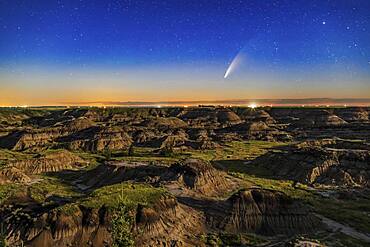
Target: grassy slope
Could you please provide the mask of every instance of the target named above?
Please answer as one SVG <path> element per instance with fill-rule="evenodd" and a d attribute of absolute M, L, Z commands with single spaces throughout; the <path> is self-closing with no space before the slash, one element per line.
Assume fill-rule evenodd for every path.
<path fill-rule="evenodd" d="M 102 187 L 98 189 L 93 192 L 87 197 L 82 200 L 80 203 L 87 207 L 96 208 L 100 207 L 104 205 L 113 208 L 117 207 L 122 202 L 129 207 L 136 206 L 138 203 L 146 205 L 149 205 L 154 202 L 167 192 L 162 188 L 156 188 L 149 185 L 144 184 L 132 183 L 125 182 L 125 183 L 116 184 Z"/>

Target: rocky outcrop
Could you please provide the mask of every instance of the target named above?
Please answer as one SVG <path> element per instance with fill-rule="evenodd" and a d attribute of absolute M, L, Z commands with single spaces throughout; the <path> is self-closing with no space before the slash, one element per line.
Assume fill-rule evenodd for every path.
<path fill-rule="evenodd" d="M 207 194 L 208 196 L 220 194 L 224 193 L 230 189 L 230 185 L 225 178 L 225 174 L 215 169 L 210 163 L 203 161 L 195 159 L 187 159 L 187 160 L 173 164 L 169 168 L 161 177 L 161 181 L 173 182 L 175 181 L 181 184 L 180 188 L 181 187 L 197 192 L 201 194 Z"/>
<path fill-rule="evenodd" d="M 0 145 L 1 147 L 15 150 L 19 151 L 32 148 L 35 149 L 39 149 L 44 146 L 53 142 L 53 140 L 62 135 L 62 128 L 52 128 L 48 129 L 36 130 L 31 130 L 19 131 L 12 133 L 0 139 Z"/>
<path fill-rule="evenodd" d="M 5 230 L 7 243 L 11 246 L 16 246 L 22 243 L 26 246 L 55 246 L 59 247 L 72 246 L 95 247 L 112 246 L 113 239 L 111 234 L 112 222 L 116 208 L 107 208 L 105 205 L 97 208 L 90 208 L 73 204 L 68 204 L 51 208 L 38 205 L 31 201 L 27 203 L 38 210 L 31 211 L 16 204 L 5 206 L 0 210 L 0 218 L 5 225 Z M 129 217 L 133 217 L 132 228 L 132 232 L 135 242 L 135 246 L 195 246 L 200 244 L 200 240 L 197 237 L 198 234 L 206 231 L 205 222 L 203 215 L 195 210 L 185 205 L 179 204 L 175 197 L 168 195 L 163 195 L 156 201 L 148 205 L 139 204 L 130 209 L 128 213 Z"/>
<path fill-rule="evenodd" d="M 94 124 L 86 118 L 80 118 L 58 124 L 53 127 L 49 127 L 37 129 L 29 129 L 22 131 L 17 131 L 10 134 L 1 138 L 0 139 L 0 147 L 11 149 L 15 150 L 20 151 L 28 149 L 33 149 L 37 150 L 45 147 L 54 143 L 58 137 L 60 138 L 82 130 L 90 127 Z"/>
<path fill-rule="evenodd" d="M 287 179 L 293 180 L 309 184 L 316 184 L 314 183 L 344 186 L 369 186 L 370 170 L 370 153 L 368 145 L 357 142 L 330 140 L 305 142 L 293 146 L 281 152 L 270 152 L 254 160 L 253 164 L 264 167 L 277 177 Z"/>
<path fill-rule="evenodd" d="M 155 128 L 160 130 L 163 129 L 174 129 L 183 128 L 187 127 L 187 124 L 185 122 L 178 118 L 174 117 L 162 118 L 164 117 L 157 117 L 159 118 L 150 119 L 143 121 L 140 125 L 151 128 Z"/>
<path fill-rule="evenodd" d="M 186 197 L 180 197 L 179 201 L 204 213 L 206 224 L 208 229 L 213 232 L 219 232 L 231 234 L 251 233 L 255 233 L 268 236 L 280 234 L 285 235 L 289 235 L 312 232 L 316 228 L 320 228 L 320 222 L 314 215 L 312 211 L 301 202 L 292 198 L 281 192 L 270 190 L 254 188 L 242 189 L 236 192 L 226 199 L 198 199 Z"/>
<path fill-rule="evenodd" d="M 243 107 L 244 108 L 240 107 L 241 108 L 237 108 L 234 110 L 239 117 L 244 120 L 248 122 L 263 122 L 267 124 L 272 124 L 276 123 L 276 122 L 273 117 L 271 117 L 269 113 L 264 110 L 260 109 L 255 109 Z"/>
<path fill-rule="evenodd" d="M 137 131 L 133 134 L 133 139 L 135 143 L 136 144 L 142 146 L 142 145 L 145 146 L 146 144 L 158 139 L 158 136 L 155 130 L 142 129 Z"/>
<path fill-rule="evenodd" d="M 226 216 L 221 221 L 221 226 L 228 232 L 234 233 L 253 232 L 266 235 L 287 234 L 312 231 L 317 225 L 318 221 L 314 217 L 307 208 L 303 207 L 299 202 L 293 200 L 284 194 L 279 192 L 259 189 L 252 189 L 250 190 L 241 190 L 230 197 L 223 205 Z"/>
<path fill-rule="evenodd" d="M 240 123 L 241 121 L 240 117 L 232 111 L 229 109 L 226 108 L 218 110 L 217 115 L 217 121 L 222 124 L 233 124 Z"/>
<path fill-rule="evenodd" d="M 279 192 L 259 189 L 239 190 L 226 200 L 210 201 L 200 199 L 197 203 L 183 199 L 179 202 L 175 197 L 167 194 L 163 195 L 152 203 L 145 205 L 139 204 L 131 209 L 128 214 L 133 217 L 132 232 L 136 246 L 204 246 L 199 238 L 200 234 L 223 232 L 234 234 L 245 233 L 256 233 L 266 235 L 308 233 L 315 227 L 319 227 L 319 223 L 309 210 L 296 201 Z M 22 240 L 27 246 L 111 246 L 113 241 L 111 234 L 111 224 L 115 208 L 108 209 L 104 206 L 96 208 L 89 208 L 72 204 L 68 204 L 51 208 L 37 205 L 30 201 L 37 210 L 30 211 L 17 205 L 3 207 L 0 213 L 1 220 L 6 223 L 7 242 L 12 245 L 20 244 Z"/>
<path fill-rule="evenodd" d="M 50 209 L 39 207 L 40 213 L 29 212 L 20 208 L 16 210 L 13 208 L 3 208 L 1 215 L 1 219 L 6 223 L 7 241 L 11 246 L 16 246 L 22 243 L 27 246 L 34 247 L 42 246 L 49 247 L 82 246 L 86 247 L 91 246 L 110 246 L 112 241 L 109 230 L 110 226 L 110 216 L 108 210 L 104 207 L 96 209 L 73 205 L 68 205 L 69 209 L 67 210 L 60 208 Z"/>
<path fill-rule="evenodd" d="M 269 110 L 269 114 L 280 123 L 285 123 L 290 124 L 296 127 L 304 128 L 337 127 L 346 125 L 346 121 L 334 114 L 333 110 L 327 109 L 321 109 L 311 108 L 307 109 L 303 108 L 273 108 Z"/>
<path fill-rule="evenodd" d="M 335 114 L 337 115 L 344 120 L 348 122 L 368 122 L 369 120 L 369 113 L 366 109 L 362 108 L 338 108 L 340 109 L 335 109 Z"/>
<path fill-rule="evenodd" d="M 62 146 L 68 149 L 73 150 L 80 150 L 94 152 L 102 151 L 107 150 L 120 150 L 125 149 L 131 145 L 132 141 L 130 136 L 122 129 L 118 127 L 92 127 L 79 132 L 78 132 L 66 137 L 58 139 L 59 143 L 63 143 Z"/>
<path fill-rule="evenodd" d="M 171 135 L 161 138 L 160 143 L 160 149 L 166 149 L 164 150 L 172 149 L 177 147 L 181 147 L 185 146 L 186 148 L 186 143 L 188 139 L 186 134 L 184 133 L 178 133 L 175 135 Z"/>
<path fill-rule="evenodd" d="M 88 163 L 76 155 L 65 150 L 53 150 L 34 158 L 10 162 L 0 169 L 0 184 L 11 183 L 11 182 L 22 183 L 29 183 L 33 180 L 29 176 L 31 175 L 44 173 L 49 172 L 55 172 L 63 170 L 80 168 Z"/>
<path fill-rule="evenodd" d="M 316 110 L 318 111 L 313 111 L 309 114 L 308 114 L 303 118 L 302 118 L 296 123 L 298 126 L 317 127 L 337 126 L 341 126 L 346 124 L 347 122 L 335 115 L 329 111 L 325 110 Z"/>
<path fill-rule="evenodd" d="M 165 133 L 159 133 L 156 131 L 150 131 L 146 130 L 137 132 L 134 136 L 135 144 L 139 146 L 149 147 L 154 148 L 158 148 L 160 152 L 168 150 L 176 151 L 180 150 L 182 151 L 190 149 L 197 149 L 202 150 L 215 148 L 219 146 L 219 145 L 206 135 L 192 136 L 194 138 L 190 138 L 186 131 L 180 130 L 172 130 L 169 134 Z"/>
<path fill-rule="evenodd" d="M 82 159 L 78 156 L 72 153 L 65 150 L 53 150 L 46 153 L 35 158 L 26 160 L 13 162 L 6 165 L 10 167 L 15 167 L 21 170 L 27 174 L 38 174 L 48 172 L 55 172 L 63 170 L 80 168 L 80 167 L 84 166 L 88 163 Z"/>
<path fill-rule="evenodd" d="M 241 137 L 239 139 L 256 140 L 266 140 L 270 141 L 274 140 L 287 141 L 291 139 L 291 136 L 285 132 L 272 127 L 269 127 L 266 123 L 262 122 L 242 122 L 244 123 L 237 124 L 230 127 L 218 130 L 216 133 L 234 133 Z"/>
<path fill-rule="evenodd" d="M 135 221 L 136 246 L 140 246 L 198 246 L 201 244 L 199 240 L 196 236 L 200 233 L 206 231 L 203 215 L 192 208 L 179 203 L 173 196 L 164 196 L 157 202 L 154 205 L 148 206 L 139 205 L 136 212 Z"/>
<path fill-rule="evenodd" d="M 132 163 L 126 163 L 110 162 L 99 166 L 80 178 L 80 183 L 88 186 L 85 188 L 94 188 L 125 181 L 129 181 L 144 182 L 152 184 L 156 186 L 164 186 L 177 193 L 193 194 L 197 193 L 208 196 L 219 195 L 231 190 L 234 188 L 225 177 L 226 173 L 216 170 L 210 163 L 195 159 L 189 159 L 167 166 L 156 164 Z"/>
<path fill-rule="evenodd" d="M 32 180 L 21 170 L 15 167 L 6 167 L 8 168 L 4 168 L 0 169 L 0 185 L 11 183 L 30 183 Z"/>
<path fill-rule="evenodd" d="M 179 118 L 187 121 L 190 123 L 197 123 L 195 122 L 206 124 L 219 124 L 226 125 L 233 124 L 241 122 L 239 116 L 229 109 L 227 108 L 204 107 L 199 107 L 201 108 L 188 108 L 178 115 Z"/>

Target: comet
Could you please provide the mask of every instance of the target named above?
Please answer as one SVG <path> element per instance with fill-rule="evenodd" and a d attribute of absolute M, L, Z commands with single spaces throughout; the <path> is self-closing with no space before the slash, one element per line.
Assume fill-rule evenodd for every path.
<path fill-rule="evenodd" d="M 242 60 L 241 51 L 240 51 L 234 58 L 231 62 L 226 71 L 224 75 L 224 79 L 225 79 L 238 67 Z"/>

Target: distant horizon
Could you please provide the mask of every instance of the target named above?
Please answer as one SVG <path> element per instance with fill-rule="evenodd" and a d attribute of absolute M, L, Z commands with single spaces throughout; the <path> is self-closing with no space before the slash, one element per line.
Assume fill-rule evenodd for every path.
<path fill-rule="evenodd" d="M 202 105 L 223 106 L 248 106 L 259 107 L 270 106 L 274 107 L 285 106 L 305 106 L 309 107 L 320 106 L 318 107 L 327 106 L 334 106 L 363 107 L 370 106 L 370 98 L 294 98 L 279 99 L 236 99 L 214 100 L 195 100 L 163 101 L 97 101 L 75 102 L 63 102 L 52 104 L 38 104 L 16 105 L 1 105 L 0 107 L 76 107 L 83 106 L 100 107 L 106 106 L 117 107 L 162 107 L 171 106 L 190 107 Z"/>

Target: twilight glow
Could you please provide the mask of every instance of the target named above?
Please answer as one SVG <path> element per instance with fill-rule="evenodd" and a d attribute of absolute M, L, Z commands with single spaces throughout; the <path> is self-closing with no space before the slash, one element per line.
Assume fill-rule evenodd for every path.
<path fill-rule="evenodd" d="M 194 101 L 207 100 L 322 98 L 370 98 L 370 4 L 368 0 L 346 1 L 313 0 L 227 1 L 192 0 L 188 1 L 124 1 L 87 1 L 39 0 L 35 1 L 5 0 L 0 2 L 0 105 L 58 105 L 73 102 L 136 101 Z"/>

